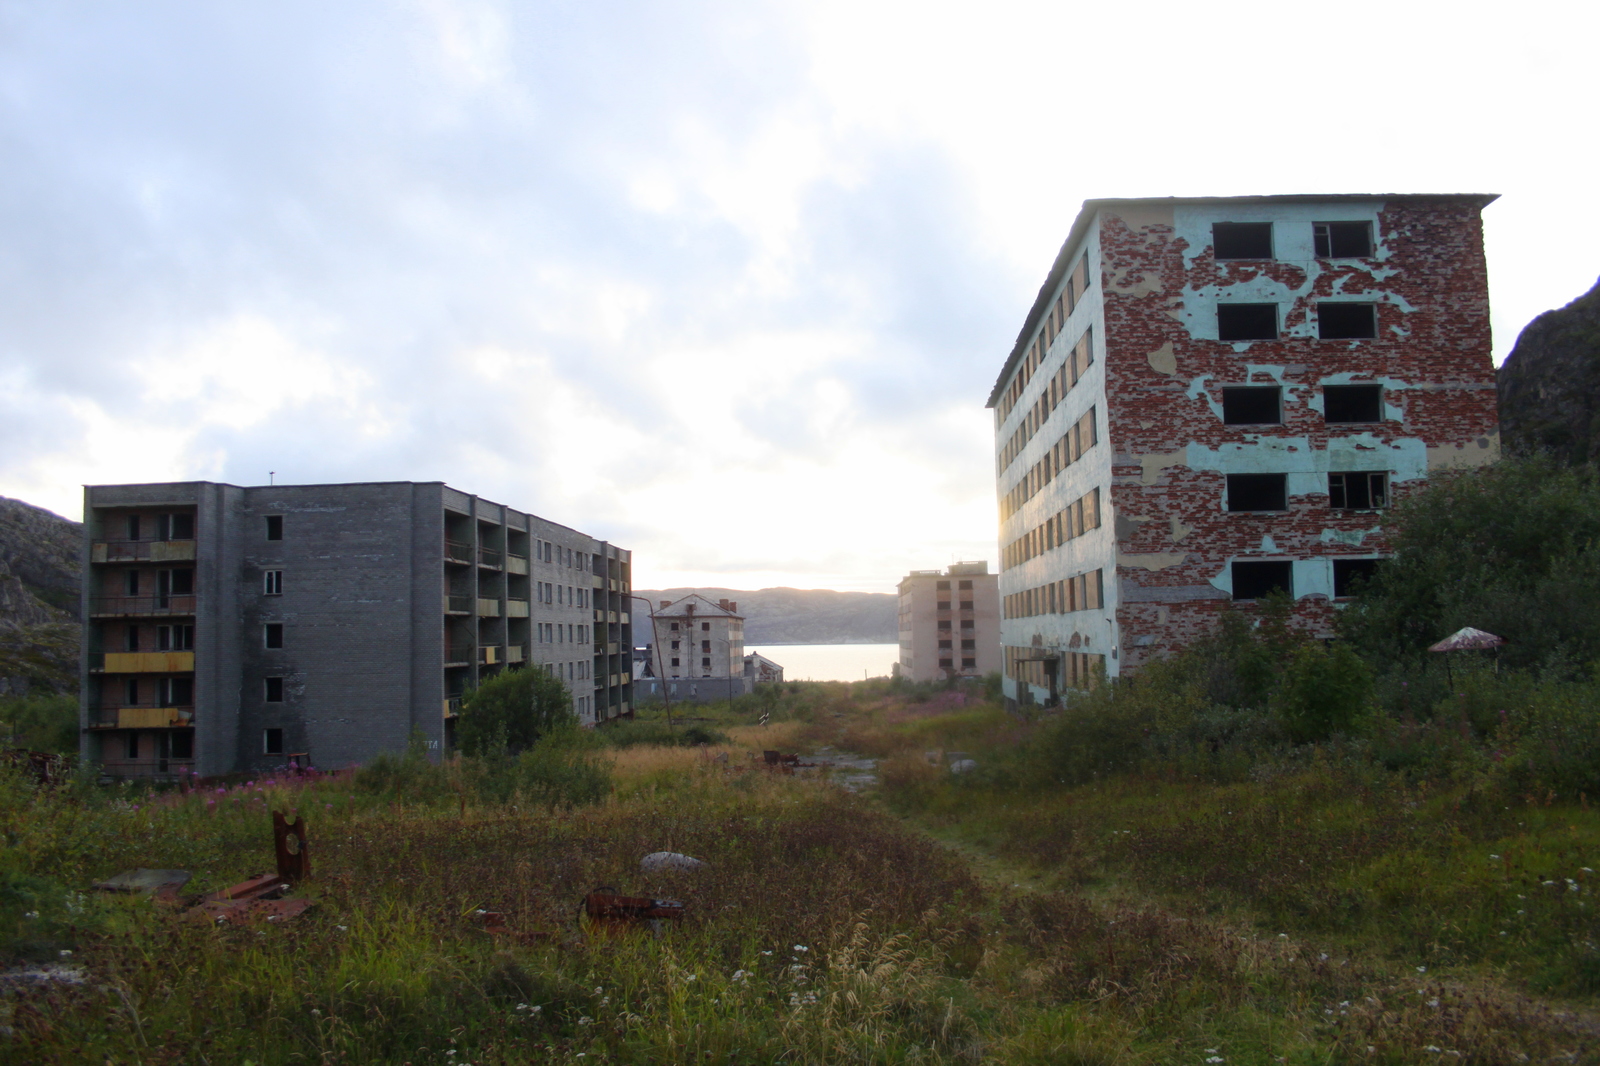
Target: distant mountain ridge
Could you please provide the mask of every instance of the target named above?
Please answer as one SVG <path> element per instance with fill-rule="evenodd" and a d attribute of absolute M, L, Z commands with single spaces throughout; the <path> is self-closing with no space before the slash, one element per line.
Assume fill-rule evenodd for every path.
<path fill-rule="evenodd" d="M 789 644 L 889 644 L 898 642 L 898 596 L 885 593 L 844 592 L 821 589 L 812 590 L 779 587 L 756 590 L 738 590 L 722 588 L 683 588 L 660 590 L 634 590 L 657 607 L 662 600 L 676 600 L 695 592 L 714 601 L 733 600 L 745 619 L 745 645 L 750 646 Z M 651 640 L 649 614 L 644 604 L 633 601 L 634 642 L 640 646 Z"/>

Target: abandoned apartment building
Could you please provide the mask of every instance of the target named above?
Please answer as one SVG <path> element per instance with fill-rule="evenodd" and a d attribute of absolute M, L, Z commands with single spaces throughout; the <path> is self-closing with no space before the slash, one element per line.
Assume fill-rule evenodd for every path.
<path fill-rule="evenodd" d="M 1082 207 L 988 399 L 995 421 L 1005 693 L 1008 701 L 1053 702 L 1064 687 L 1085 687 L 1180 648 L 1212 629 L 1222 608 L 1281 589 L 1292 598 L 1297 623 L 1326 636 L 1339 603 L 1386 553 L 1383 511 L 1438 471 L 1490 464 L 1499 450 L 1481 214 L 1490 195 L 1284 196 L 1089 200 Z"/>
<path fill-rule="evenodd" d="M 631 553 L 561 525 L 434 483 L 404 482 L 255 487 L 189 482 L 85 487 L 83 559 L 82 756 L 113 778 L 203 776 L 299 763 L 332 768 L 365 762 L 383 751 L 401 753 L 416 736 L 435 754 L 450 749 L 463 693 L 502 670 L 531 666 L 549 671 L 567 684 L 580 722 L 594 724 L 631 713 Z"/>
<path fill-rule="evenodd" d="M 961 677 L 981 677 L 1001 670 L 998 575 L 990 574 L 987 561 L 953 563 L 945 570 L 915 570 L 898 584 L 898 660 L 893 667 L 894 676 L 913 681 L 946 680 Z"/>
<path fill-rule="evenodd" d="M 738 613 L 738 602 L 725 599 L 713 601 L 695 592 L 676 601 L 662 600 L 651 614 L 651 639 L 646 659 L 646 669 L 635 682 L 637 699 L 663 698 L 703 701 L 733 698 L 753 691 L 754 676 L 745 670 L 744 617 Z"/>

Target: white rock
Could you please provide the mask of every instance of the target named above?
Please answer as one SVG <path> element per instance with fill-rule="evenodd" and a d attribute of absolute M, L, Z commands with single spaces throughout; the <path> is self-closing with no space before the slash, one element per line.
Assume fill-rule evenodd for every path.
<path fill-rule="evenodd" d="M 952 761 L 950 765 L 950 769 L 951 773 L 956 774 L 971 772 L 977 768 L 977 762 L 970 758 L 963 758 Z"/>
<path fill-rule="evenodd" d="M 657 872 L 663 870 L 693 870 L 705 865 L 704 861 L 677 852 L 661 851 L 644 856 L 640 863 L 640 867 L 643 872 Z"/>

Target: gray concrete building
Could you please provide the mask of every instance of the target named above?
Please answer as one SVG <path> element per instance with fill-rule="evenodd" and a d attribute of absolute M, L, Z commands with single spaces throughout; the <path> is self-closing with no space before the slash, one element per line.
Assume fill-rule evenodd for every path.
<path fill-rule="evenodd" d="M 580 722 L 595 724 L 631 713 L 631 553 L 575 530 L 439 484 L 403 482 L 255 487 L 191 482 L 85 487 L 81 755 L 112 777 L 204 776 L 283 765 L 291 759 L 325 768 L 365 762 L 383 751 L 402 752 L 415 734 L 433 754 L 449 751 L 463 693 L 500 670 L 533 667 L 553 672 L 568 685 Z"/>

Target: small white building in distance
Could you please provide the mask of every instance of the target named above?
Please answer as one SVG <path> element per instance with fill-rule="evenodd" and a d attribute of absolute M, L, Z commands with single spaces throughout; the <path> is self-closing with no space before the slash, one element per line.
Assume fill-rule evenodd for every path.
<path fill-rule="evenodd" d="M 761 683 L 782 683 L 784 679 L 782 666 L 758 653 L 753 652 L 744 656 L 744 673 L 749 686 Z"/>
<path fill-rule="evenodd" d="M 980 677 L 1002 670 L 998 576 L 989 573 L 986 561 L 953 563 L 946 571 L 932 570 L 914 571 L 899 583 L 899 658 L 896 675 L 912 681 L 942 680 L 957 677 Z"/>
<path fill-rule="evenodd" d="M 670 698 L 719 699 L 745 694 L 751 690 L 744 669 L 743 617 L 737 613 L 737 602 L 726 600 L 712 601 L 696 593 L 675 601 L 661 601 L 652 618 L 651 640 L 655 680 L 645 682 L 639 693 L 643 698 L 664 695 Z"/>

